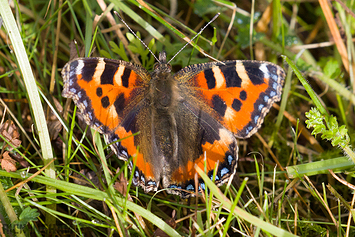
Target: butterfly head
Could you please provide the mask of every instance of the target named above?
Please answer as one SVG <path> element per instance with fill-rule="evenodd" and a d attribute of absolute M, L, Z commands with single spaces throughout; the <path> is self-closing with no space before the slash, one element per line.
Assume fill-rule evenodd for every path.
<path fill-rule="evenodd" d="M 163 73 L 163 74 L 167 73 L 170 74 L 171 72 L 171 66 L 166 60 L 166 53 L 167 52 L 163 51 L 159 53 L 159 58 L 158 62 L 154 65 L 154 70 L 153 75 L 158 75 Z"/>

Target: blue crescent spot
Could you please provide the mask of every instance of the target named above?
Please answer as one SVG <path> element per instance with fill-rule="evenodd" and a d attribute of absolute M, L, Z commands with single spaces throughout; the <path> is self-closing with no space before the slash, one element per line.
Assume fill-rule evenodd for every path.
<path fill-rule="evenodd" d="M 230 170 L 228 168 L 224 167 L 221 171 L 221 175 L 222 177 L 230 172 Z"/>
<path fill-rule="evenodd" d="M 93 112 L 89 112 L 87 113 L 88 115 L 90 120 L 93 120 L 92 113 Z"/>
<path fill-rule="evenodd" d="M 258 108 L 259 112 L 260 110 L 261 112 L 264 107 L 264 104 L 259 104 Z"/>
<path fill-rule="evenodd" d="M 216 173 L 215 180 L 216 181 L 220 180 L 219 179 L 218 175 Z M 211 175 L 210 179 L 213 180 L 213 175 Z"/>
<path fill-rule="evenodd" d="M 278 83 L 274 82 L 272 88 L 273 86 L 273 89 L 277 90 L 278 86 Z"/>
<path fill-rule="evenodd" d="M 70 70 L 69 73 L 69 78 L 74 77 L 76 77 L 76 73 L 75 70 Z"/>
<path fill-rule="evenodd" d="M 235 158 L 231 155 L 228 155 L 227 160 L 229 165 L 231 165 L 234 159 Z M 216 175 L 216 181 L 217 179 L 218 175 L 217 177 Z"/>
<path fill-rule="evenodd" d="M 148 183 L 146 183 L 150 186 L 153 185 L 151 186 L 156 186 L 156 182 L 154 181 L 148 181 Z"/>
<path fill-rule="evenodd" d="M 205 190 L 205 183 L 200 183 L 201 188 L 204 190 Z"/>
<path fill-rule="evenodd" d="M 246 128 L 246 134 L 249 134 L 250 132 L 253 128 L 253 126 L 250 126 Z"/>
<path fill-rule="evenodd" d="M 272 78 L 275 82 L 276 81 L 278 80 L 278 75 L 274 74 L 273 73 Z"/>
<path fill-rule="evenodd" d="M 194 191 L 194 186 L 191 184 L 189 184 L 186 188 L 186 190 L 190 191 Z"/>
<path fill-rule="evenodd" d="M 264 101 L 267 102 L 269 101 L 270 97 L 266 95 L 264 97 Z"/>
<path fill-rule="evenodd" d="M 261 116 L 255 116 L 254 119 L 254 123 L 257 124 L 260 117 Z"/>
<path fill-rule="evenodd" d="M 128 157 L 128 153 L 123 149 L 119 152 L 122 154 L 127 157 Z M 133 162 L 132 165 L 133 167 Z"/>

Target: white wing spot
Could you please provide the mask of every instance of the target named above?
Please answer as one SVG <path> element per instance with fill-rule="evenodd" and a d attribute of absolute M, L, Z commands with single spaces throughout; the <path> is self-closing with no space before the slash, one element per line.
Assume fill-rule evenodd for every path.
<path fill-rule="evenodd" d="M 75 73 L 76 75 L 81 74 L 82 74 L 82 70 L 84 66 L 84 61 L 82 60 L 77 60 L 78 64 L 76 68 Z"/>
<path fill-rule="evenodd" d="M 264 64 L 261 64 L 259 68 L 264 74 L 264 78 L 270 78 L 270 73 L 268 69 L 267 68 L 267 64 L 263 63 Z"/>
<path fill-rule="evenodd" d="M 125 68 L 125 66 L 119 66 L 114 76 L 114 80 L 118 86 L 122 86 L 122 76 L 124 72 Z"/>
<path fill-rule="evenodd" d="M 224 88 L 225 83 L 225 79 L 219 67 L 215 66 L 217 67 L 213 67 L 212 70 L 213 71 L 216 82 L 215 90 L 216 89 Z"/>
<path fill-rule="evenodd" d="M 97 85 L 100 85 L 100 80 L 101 76 L 104 71 L 106 63 L 104 62 L 104 58 L 99 58 L 98 62 L 95 69 L 96 69 L 94 74 L 93 77 L 92 77 Z"/>
<path fill-rule="evenodd" d="M 227 121 L 232 120 L 233 120 L 233 119 L 235 116 L 235 110 L 229 107 L 228 106 L 225 112 L 225 118 Z"/>

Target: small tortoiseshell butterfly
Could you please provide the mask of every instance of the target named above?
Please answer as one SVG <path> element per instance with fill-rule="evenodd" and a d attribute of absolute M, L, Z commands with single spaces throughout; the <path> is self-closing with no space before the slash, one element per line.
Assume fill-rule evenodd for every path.
<path fill-rule="evenodd" d="M 133 183 L 143 188 L 145 192 L 156 191 L 160 185 L 169 192 L 187 198 L 195 191 L 194 177 L 196 164 L 203 170 L 207 169 L 207 174 L 212 180 L 214 168 L 218 165 L 215 183 L 220 186 L 236 173 L 238 154 L 237 138 L 248 138 L 258 130 L 273 103 L 280 100 L 285 73 L 282 68 L 269 62 L 237 60 L 233 61 L 213 62 L 187 66 L 175 74 L 171 75 L 171 66 L 166 61 L 166 53 L 162 51 L 159 55 L 159 62 L 155 64 L 153 72 L 149 72 L 141 66 L 128 62 L 103 58 L 78 58 L 67 63 L 62 70 L 64 82 L 63 96 L 72 99 L 84 115 L 88 125 L 105 135 L 106 142 L 111 144 L 111 148 L 121 160 L 128 160 L 132 155 L 135 168 L 133 175 Z M 205 188 L 203 180 L 199 179 L 198 191 Z M 134 164 L 130 162 L 129 166 L 131 170 Z M 135 137 L 130 135 L 140 132 Z"/>

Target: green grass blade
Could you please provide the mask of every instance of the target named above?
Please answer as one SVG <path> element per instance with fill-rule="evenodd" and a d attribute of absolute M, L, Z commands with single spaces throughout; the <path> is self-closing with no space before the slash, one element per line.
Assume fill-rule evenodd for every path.
<path fill-rule="evenodd" d="M 72 194 L 79 196 L 93 199 L 103 201 L 109 202 L 114 201 L 110 198 L 114 198 L 117 203 L 122 206 L 126 205 L 127 209 L 133 212 L 139 213 L 142 217 L 148 220 L 155 225 L 166 232 L 169 236 L 180 236 L 177 232 L 164 221 L 149 211 L 142 207 L 130 201 L 127 201 L 117 195 L 111 197 L 105 192 L 88 187 L 80 185 L 59 180 L 57 180 L 42 176 L 35 176 L 31 181 L 51 186 L 64 192 Z M 22 179 L 21 172 L 16 172 L 10 173 L 0 170 L 0 176 Z"/>
<path fill-rule="evenodd" d="M 282 56 L 284 60 L 288 63 L 304 87 L 311 98 L 315 105 L 322 114 L 328 114 L 327 110 L 325 108 L 319 99 L 317 95 L 308 83 L 296 66 L 288 57 L 284 56 Z"/>
<path fill-rule="evenodd" d="M 49 134 L 46 120 L 42 105 L 38 91 L 37 85 L 33 74 L 31 68 L 23 42 L 18 28 L 14 17 L 7 1 L 5 0 L 0 0 L 0 6 L 1 4 L 0 13 L 2 18 L 13 47 L 14 48 L 14 52 L 18 62 L 20 71 L 21 71 L 28 95 L 28 96 L 32 110 L 33 110 L 34 120 L 36 124 L 37 131 L 41 145 L 41 150 L 42 152 L 44 165 L 45 165 L 51 162 L 53 158 L 52 148 Z M 54 163 L 51 163 L 45 170 L 46 174 L 53 179 L 57 178 L 56 177 Z M 55 223 L 55 218 L 49 215 L 48 214 L 47 224 L 51 225 Z M 52 186 L 47 186 L 47 191 L 52 193 L 56 193 L 56 190 Z M 54 205 L 50 205 L 50 208 L 54 209 L 57 207 Z"/>
<path fill-rule="evenodd" d="M 337 158 L 336 158 L 309 163 L 286 167 L 287 172 L 289 177 L 292 178 L 296 178 L 305 175 L 310 176 L 320 174 L 324 174 L 329 173 L 327 169 L 330 169 L 334 171 L 340 171 L 348 169 L 354 167 L 354 163 L 347 157 L 339 157 Z"/>
<path fill-rule="evenodd" d="M 261 220 L 257 217 L 254 216 L 242 209 L 238 207 L 232 208 L 234 206 L 233 204 L 219 189 L 209 178 L 198 166 L 195 166 L 195 168 L 198 173 L 204 181 L 206 185 L 217 199 L 219 200 L 224 207 L 226 209 L 234 213 L 234 215 L 238 217 L 239 218 L 243 219 L 252 224 L 262 229 L 267 232 L 272 234 L 276 236 L 285 237 L 289 237 L 293 236 L 293 237 L 297 235 L 295 235 L 275 226 L 271 224 Z"/>

